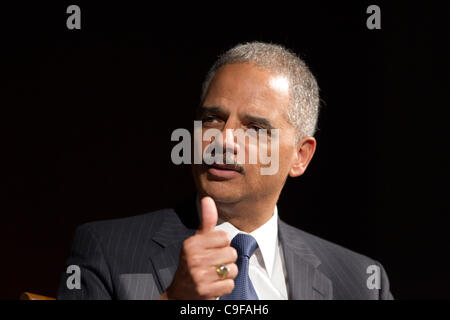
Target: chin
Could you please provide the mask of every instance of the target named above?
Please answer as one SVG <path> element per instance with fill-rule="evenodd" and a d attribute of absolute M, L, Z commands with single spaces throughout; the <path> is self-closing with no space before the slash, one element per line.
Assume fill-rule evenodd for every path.
<path fill-rule="evenodd" d="M 202 181 L 202 188 L 204 193 L 212 197 L 216 202 L 221 203 L 235 203 L 241 201 L 243 194 L 240 188 L 228 182 L 231 181 Z"/>

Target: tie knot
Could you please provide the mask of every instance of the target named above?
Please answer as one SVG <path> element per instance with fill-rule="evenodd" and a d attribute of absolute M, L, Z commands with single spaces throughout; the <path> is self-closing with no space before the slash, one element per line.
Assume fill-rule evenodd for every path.
<path fill-rule="evenodd" d="M 258 245 L 256 239 L 252 236 L 247 234 L 239 233 L 233 238 L 231 242 L 231 246 L 235 248 L 237 250 L 238 256 L 246 256 L 249 258 L 258 247 Z"/>

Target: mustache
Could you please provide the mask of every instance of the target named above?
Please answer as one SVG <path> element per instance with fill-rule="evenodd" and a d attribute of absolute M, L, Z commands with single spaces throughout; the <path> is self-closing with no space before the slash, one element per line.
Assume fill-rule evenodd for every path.
<path fill-rule="evenodd" d="M 203 156 L 203 163 L 209 166 L 220 165 L 220 168 L 224 168 L 240 172 L 244 172 L 244 167 L 238 163 L 236 158 L 232 149 L 227 149 L 223 151 L 221 156 L 220 154 L 215 155 L 215 149 L 211 152 L 212 146 L 208 146 L 204 155 Z"/>

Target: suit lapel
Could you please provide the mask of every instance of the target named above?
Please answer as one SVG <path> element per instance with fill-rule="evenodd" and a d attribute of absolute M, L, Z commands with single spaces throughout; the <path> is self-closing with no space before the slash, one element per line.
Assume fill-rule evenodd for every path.
<path fill-rule="evenodd" d="M 166 214 L 161 222 L 161 226 L 152 237 L 152 241 L 157 244 L 156 249 L 149 255 L 159 282 L 161 293 L 167 289 L 171 282 L 178 266 L 179 258 L 179 254 L 184 240 L 191 236 L 195 233 L 198 222 L 198 218 L 192 207 L 192 203 L 184 203 L 183 207 L 170 211 Z"/>
<path fill-rule="evenodd" d="M 321 263 L 318 257 L 312 251 L 303 240 L 296 229 L 279 220 L 279 237 L 283 250 L 288 281 L 289 299 L 296 300 L 313 300 L 332 299 L 332 282 L 321 272 L 317 268 Z"/>

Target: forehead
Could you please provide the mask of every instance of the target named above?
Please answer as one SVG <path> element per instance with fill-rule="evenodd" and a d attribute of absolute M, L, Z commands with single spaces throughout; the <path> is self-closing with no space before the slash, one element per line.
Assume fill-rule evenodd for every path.
<path fill-rule="evenodd" d="M 235 111 L 267 116 L 271 118 L 285 117 L 289 103 L 289 83 L 286 77 L 274 73 L 249 63 L 237 63 L 235 64 L 227 64 L 218 69 L 209 87 L 208 92 L 205 98 L 204 105 L 216 105 L 226 108 L 231 112 Z"/>

